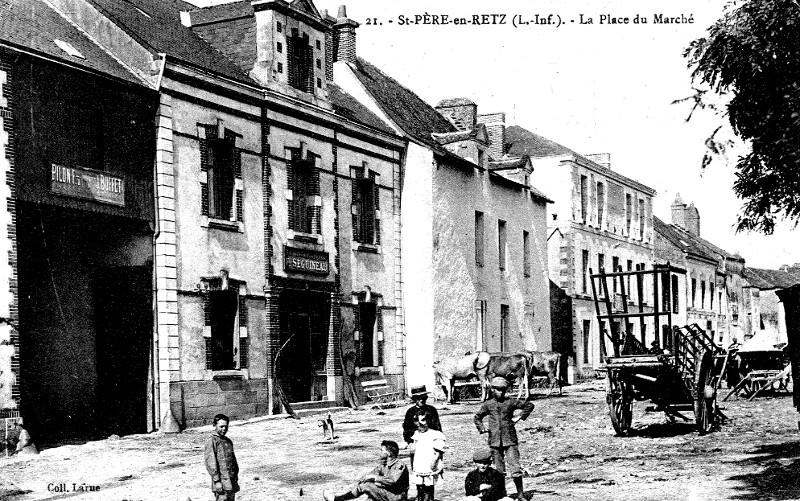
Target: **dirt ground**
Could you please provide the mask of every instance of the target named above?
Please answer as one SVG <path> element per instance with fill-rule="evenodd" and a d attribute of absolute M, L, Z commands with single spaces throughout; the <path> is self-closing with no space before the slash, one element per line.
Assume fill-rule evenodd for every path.
<path fill-rule="evenodd" d="M 800 441 L 797 414 L 788 395 L 759 397 L 752 402 L 733 399 L 721 405 L 728 420 L 715 432 L 700 437 L 691 423 L 668 423 L 663 414 L 645 412 L 648 402 L 634 403 L 634 434 L 625 438 L 615 437 L 607 413 L 603 381 L 593 381 L 566 388 L 563 397 L 538 398 L 531 418 L 518 424 L 526 491 L 535 500 L 587 499 L 664 500 L 779 500 L 800 499 Z M 170 435 L 158 434 L 131 436 L 49 448 L 37 456 L 19 456 L 0 460 L 0 500 L 89 499 L 112 501 L 213 500 L 202 460 L 203 445 L 210 428 Z M 325 441 L 315 416 L 297 420 L 280 417 L 243 424 L 234 422 L 228 435 L 234 442 L 241 469 L 239 501 L 321 500 L 322 489 L 339 490 L 376 463 L 381 439 L 401 440 L 401 423 L 406 406 L 391 409 L 351 411 L 334 414 L 337 440 Z M 474 447 L 485 444 L 486 437 L 478 434 L 472 422 L 477 402 L 452 405 L 433 402 L 440 412 L 448 445 L 445 478 L 436 488 L 436 500 L 460 500 L 465 475 L 472 467 L 471 454 Z"/>

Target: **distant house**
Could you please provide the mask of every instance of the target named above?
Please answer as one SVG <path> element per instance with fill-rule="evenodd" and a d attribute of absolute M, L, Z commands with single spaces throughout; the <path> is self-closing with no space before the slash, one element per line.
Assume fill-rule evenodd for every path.
<path fill-rule="evenodd" d="M 569 332 L 572 339 L 559 342 L 573 359 L 579 373 L 591 371 L 602 363 L 600 330 L 610 331 L 606 321 L 597 322 L 589 272 L 620 270 L 629 271 L 652 267 L 653 245 L 652 199 L 656 193 L 653 189 L 612 170 L 609 154 L 582 155 L 549 139 L 516 125 L 506 128 L 504 152 L 513 156 L 529 155 L 536 174 L 536 182 L 555 202 L 548 207 L 547 223 L 549 278 L 563 293 L 553 295 L 553 332 Z M 648 345 L 657 337 L 652 326 L 633 322 L 626 326 L 619 326 L 622 332 L 627 329 Z M 640 295 L 646 311 L 652 310 L 652 292 L 647 286 Z M 640 294 L 627 283 L 627 300 L 637 302 Z M 622 291 L 615 288 L 609 292 L 616 298 Z M 605 353 L 612 353 L 609 341 Z"/>
<path fill-rule="evenodd" d="M 743 258 L 718 247 L 700 236 L 700 213 L 693 204 L 686 205 L 678 194 L 672 205 L 671 225 L 654 217 L 656 233 L 655 258 L 658 263 L 670 262 L 686 270 L 685 282 L 680 283 L 681 298 L 679 303 L 686 306 L 686 323 L 696 324 L 712 335 L 718 345 L 726 347 L 735 339 L 741 342 L 750 331 L 751 319 L 745 312 L 749 309 L 749 299 L 743 292 L 745 282 L 743 276 L 745 262 Z"/>
<path fill-rule="evenodd" d="M 464 98 L 442 100 L 435 109 L 409 90 L 365 60 L 355 57 L 335 63 L 335 82 L 409 140 L 403 163 L 403 183 L 401 195 L 402 264 L 405 344 L 408 384 L 433 384 L 432 364 L 441 359 L 475 350 L 510 351 L 522 349 L 547 350 L 551 348 L 546 242 L 546 207 L 550 199 L 534 187 L 535 173 L 527 155 L 509 156 L 502 155 L 503 114 L 478 115 L 476 103 Z"/>
<path fill-rule="evenodd" d="M 797 263 L 791 266 L 785 265 L 777 270 L 754 268 L 746 267 L 744 274 L 747 284 L 744 288 L 751 299 L 751 309 L 746 313 L 752 317 L 750 336 L 746 335 L 744 341 L 751 336 L 753 340 L 763 345 L 778 345 L 788 342 L 784 305 L 777 296 L 776 291 L 800 284 L 800 264 Z"/>

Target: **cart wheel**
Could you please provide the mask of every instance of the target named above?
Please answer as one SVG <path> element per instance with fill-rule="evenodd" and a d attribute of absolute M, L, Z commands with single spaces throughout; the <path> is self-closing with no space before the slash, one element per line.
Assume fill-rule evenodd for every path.
<path fill-rule="evenodd" d="M 712 373 L 713 371 L 713 361 L 711 351 L 704 351 L 701 356 L 697 359 L 695 374 L 695 383 L 693 392 L 695 417 L 699 434 L 703 435 L 711 430 L 714 425 L 716 413 L 716 390 Z"/>
<path fill-rule="evenodd" d="M 607 374 L 607 393 L 606 398 L 609 409 L 609 413 L 614 430 L 618 436 L 624 436 L 628 435 L 631 429 L 632 421 L 632 415 L 633 397 L 631 385 L 618 371 L 613 371 L 609 370 Z"/>

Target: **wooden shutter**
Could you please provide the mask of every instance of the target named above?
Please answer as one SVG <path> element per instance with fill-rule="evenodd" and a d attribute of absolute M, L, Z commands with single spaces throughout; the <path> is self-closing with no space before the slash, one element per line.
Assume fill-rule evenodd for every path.
<path fill-rule="evenodd" d="M 200 158 L 200 164 L 201 172 L 205 172 L 207 176 L 212 163 L 213 158 L 210 141 L 216 138 L 218 133 L 218 127 L 215 125 L 201 125 L 204 132 L 203 137 L 199 137 Z M 201 195 L 201 214 L 205 216 L 209 216 L 209 197 L 208 180 L 206 177 L 206 181 L 200 183 Z"/>

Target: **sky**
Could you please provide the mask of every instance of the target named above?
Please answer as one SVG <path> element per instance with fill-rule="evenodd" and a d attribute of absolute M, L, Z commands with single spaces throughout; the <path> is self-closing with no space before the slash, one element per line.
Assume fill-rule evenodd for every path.
<path fill-rule="evenodd" d="M 361 24 L 357 30 L 357 53 L 433 105 L 446 98 L 467 97 L 477 104 L 479 113 L 506 112 L 506 126 L 519 125 L 581 153 L 611 153 L 611 169 L 656 189 L 653 214 L 669 223 L 670 207 L 678 192 L 685 203 L 694 203 L 701 215 L 701 236 L 730 252 L 740 252 L 750 267 L 777 268 L 784 264 L 800 263 L 800 230 L 791 222 L 781 223 L 773 236 L 733 231 L 742 203 L 733 192 L 736 155 L 717 160 L 703 171 L 700 166 L 705 149 L 704 141 L 721 122 L 719 117 L 701 114 L 686 122 L 691 106 L 671 102 L 692 95 L 692 81 L 682 51 L 721 15 L 728 0 L 494 0 L 389 1 L 372 0 L 346 0 L 347 16 Z M 474 15 L 498 24 L 439 25 L 402 23 L 427 14 L 472 20 Z M 335 16 L 342 1 L 315 0 L 315 6 Z M 655 24 L 657 15 L 683 22 Z M 198 6 L 225 2 L 221 0 L 192 0 Z M 541 21 L 552 18 L 554 24 L 535 24 L 537 14 Z M 526 26 L 513 26 L 516 19 L 530 22 Z"/>

